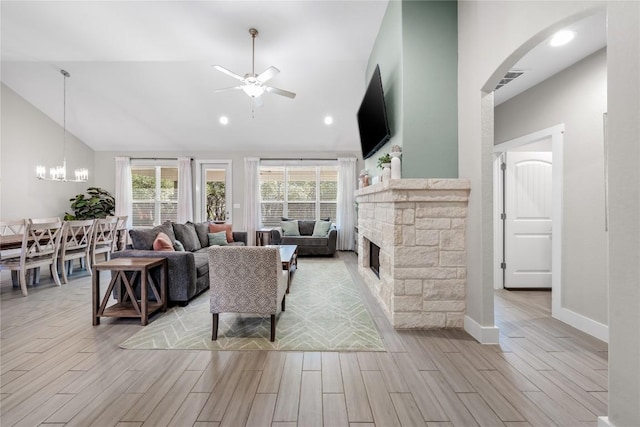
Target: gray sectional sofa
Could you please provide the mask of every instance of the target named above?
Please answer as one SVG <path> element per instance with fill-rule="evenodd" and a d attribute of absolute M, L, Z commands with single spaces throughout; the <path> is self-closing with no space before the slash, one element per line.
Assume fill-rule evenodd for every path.
<path fill-rule="evenodd" d="M 179 224 L 167 222 L 152 229 L 133 229 L 129 231 L 131 243 L 127 249 L 112 254 L 112 258 L 131 257 L 143 257 L 147 258 L 162 257 L 167 258 L 168 266 L 168 302 L 185 305 L 193 298 L 205 290 L 209 288 L 209 269 L 208 258 L 209 236 L 208 222 Z M 160 232 L 166 233 L 174 244 L 176 240 L 181 242 L 185 250 L 172 252 L 153 250 L 154 241 Z M 247 232 L 233 232 L 233 242 L 229 245 L 247 245 Z M 159 272 L 152 272 L 155 281 L 159 284 Z"/>
<path fill-rule="evenodd" d="M 298 220 L 299 236 L 290 236 L 284 235 L 282 227 L 278 227 L 271 230 L 270 237 L 270 243 L 276 245 L 298 245 L 298 255 L 315 255 L 334 256 L 336 251 L 337 235 L 337 229 L 332 225 L 326 236 L 313 236 L 313 233 L 316 221 L 310 220 Z M 286 221 L 291 220 L 282 218 Z"/>

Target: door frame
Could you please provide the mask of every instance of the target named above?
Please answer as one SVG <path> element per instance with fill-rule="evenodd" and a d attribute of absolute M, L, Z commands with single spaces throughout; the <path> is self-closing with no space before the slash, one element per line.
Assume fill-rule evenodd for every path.
<path fill-rule="evenodd" d="M 503 276 L 500 264 L 502 259 L 503 241 L 503 233 L 500 216 L 502 205 L 502 176 L 500 168 L 500 164 L 504 153 L 542 140 L 551 138 L 553 166 L 552 171 L 552 184 L 553 188 L 552 199 L 552 307 L 552 316 L 562 319 L 561 310 L 562 261 L 563 173 L 563 144 L 564 124 L 559 124 L 498 144 L 494 146 L 494 181 L 493 185 L 494 203 L 494 289 L 503 289 Z"/>
<path fill-rule="evenodd" d="M 195 213 L 194 218 L 196 222 L 201 222 L 206 220 L 206 214 L 203 219 L 203 195 L 202 191 L 203 179 L 202 167 L 207 164 L 224 166 L 227 170 L 225 187 L 227 210 L 229 211 L 227 222 L 232 224 L 232 217 L 233 213 L 232 204 L 233 200 L 232 195 L 232 160 L 227 160 L 213 159 L 211 160 L 196 160 L 195 199 Z"/>

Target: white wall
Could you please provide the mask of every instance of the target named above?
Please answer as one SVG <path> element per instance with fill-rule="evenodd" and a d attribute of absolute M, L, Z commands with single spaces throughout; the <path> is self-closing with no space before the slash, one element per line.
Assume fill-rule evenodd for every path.
<path fill-rule="evenodd" d="M 606 245 L 604 193 L 604 151 L 603 114 L 606 110 L 606 50 L 602 49 L 569 68 L 495 108 L 495 142 L 499 143 L 562 123 L 565 125 L 563 162 L 564 170 L 563 184 L 562 293 L 560 303 L 562 307 L 603 324 L 607 324 L 607 310 Z"/>
<path fill-rule="evenodd" d="M 607 51 L 608 79 L 608 117 L 607 130 L 609 185 L 609 337 L 609 423 L 615 426 L 640 426 L 640 142 L 640 1 L 613 1 L 608 4 L 608 47 Z"/>
<path fill-rule="evenodd" d="M 35 175 L 36 165 L 41 164 L 50 167 L 63 164 L 63 128 L 54 121 L 3 84 L 1 84 L 1 125 L 0 218 L 8 220 L 15 219 L 59 216 L 63 217 L 65 212 L 71 212 L 69 199 L 80 193 L 84 193 L 92 184 L 94 168 L 93 159 L 93 150 L 71 134 L 67 132 L 66 153 L 68 176 L 75 168 L 84 167 L 89 168 L 90 180 L 86 183 L 54 182 L 38 180 Z"/>
<path fill-rule="evenodd" d="M 494 137 L 493 132 L 493 96 L 491 92 L 501 77 L 528 51 L 565 24 L 577 20 L 599 3 L 592 2 L 568 1 L 543 2 L 530 1 L 460 1 L 458 9 L 458 41 L 459 55 L 458 72 L 459 170 L 460 178 L 467 178 L 471 180 L 467 237 L 468 259 L 467 316 L 474 323 L 484 328 L 494 327 L 493 304 L 493 281 L 492 166 Z"/>
<path fill-rule="evenodd" d="M 476 323 L 484 327 L 494 326 L 492 288 L 492 162 L 493 136 L 493 98 L 489 93 L 502 76 L 528 51 L 563 26 L 579 19 L 595 7 L 608 7 L 607 85 L 610 213 L 609 250 L 610 265 L 609 272 L 609 424 L 620 426 L 640 425 L 640 271 L 640 153 L 638 145 L 640 138 L 640 3 L 636 1 L 589 2 L 585 1 L 474 1 L 459 2 L 459 66 L 458 70 L 459 118 L 459 153 L 460 177 L 471 179 L 468 227 L 468 271 L 467 314 Z"/>

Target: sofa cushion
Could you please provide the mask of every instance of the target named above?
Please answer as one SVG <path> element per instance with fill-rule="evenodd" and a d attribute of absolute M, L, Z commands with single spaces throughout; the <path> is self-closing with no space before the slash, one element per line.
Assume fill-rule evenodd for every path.
<path fill-rule="evenodd" d="M 174 250 L 178 252 L 184 252 L 185 250 L 184 245 L 178 240 L 177 239 L 174 243 Z"/>
<path fill-rule="evenodd" d="M 209 267 L 208 260 L 208 251 L 199 251 L 194 253 L 195 263 L 196 269 L 196 273 L 197 277 L 208 276 Z"/>
<path fill-rule="evenodd" d="M 281 240 L 281 244 L 287 245 L 310 246 L 328 246 L 328 237 L 324 237 L 298 236 L 297 237 L 291 236 L 284 236 Z"/>
<path fill-rule="evenodd" d="M 197 223 L 193 224 L 195 230 L 200 242 L 201 248 L 203 248 L 208 247 L 209 243 L 208 244 L 209 223 L 207 222 L 200 222 L 202 223 Z M 187 222 L 190 223 L 192 222 Z"/>
<path fill-rule="evenodd" d="M 133 249 L 146 250 L 153 250 L 153 244 L 157 235 L 162 232 L 168 236 L 172 243 L 176 240 L 171 222 L 168 221 L 163 224 L 152 229 L 133 229 L 129 231 L 130 236 Z"/>
<path fill-rule="evenodd" d="M 302 236 L 312 236 L 316 221 L 312 220 L 299 220 L 298 222 L 300 234 Z"/>
<path fill-rule="evenodd" d="M 209 226 L 209 233 L 214 233 L 222 231 L 226 231 L 226 238 L 228 243 L 230 243 L 234 241 L 233 239 L 232 224 L 222 224 L 210 223 Z"/>
<path fill-rule="evenodd" d="M 312 235 L 314 237 L 326 237 L 328 234 L 330 227 L 331 227 L 331 223 L 327 221 L 316 221 L 314 227 Z"/>
<path fill-rule="evenodd" d="M 173 223 L 173 229 L 175 234 L 176 240 L 179 240 L 183 245 L 186 251 L 190 251 L 191 252 L 199 250 L 202 246 L 193 223 L 180 224 Z"/>
<path fill-rule="evenodd" d="M 209 242 L 209 246 L 225 246 L 228 244 L 227 240 L 226 233 L 225 231 L 221 231 L 219 232 L 214 233 L 210 233 L 208 234 Z"/>
<path fill-rule="evenodd" d="M 170 237 L 166 234 L 160 231 L 156 237 L 153 243 L 153 250 L 156 251 L 170 251 L 168 252 L 174 251 L 173 242 L 172 244 Z"/>
<path fill-rule="evenodd" d="M 299 225 L 297 220 L 293 220 L 289 221 L 284 221 L 281 223 L 281 227 L 283 231 L 283 235 L 286 236 L 299 236 L 300 234 L 299 229 Z"/>

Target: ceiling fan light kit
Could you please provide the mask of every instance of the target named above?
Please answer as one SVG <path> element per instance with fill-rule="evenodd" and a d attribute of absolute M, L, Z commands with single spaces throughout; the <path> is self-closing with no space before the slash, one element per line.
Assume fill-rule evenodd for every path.
<path fill-rule="evenodd" d="M 241 76 L 219 65 L 213 65 L 215 69 L 242 82 L 239 86 L 224 88 L 215 90 L 215 93 L 232 90 L 241 90 L 251 98 L 254 102 L 254 106 L 258 107 L 262 105 L 260 97 L 266 92 L 284 96 L 293 99 L 296 95 L 295 93 L 266 85 L 265 83 L 280 72 L 276 67 L 272 66 L 266 69 L 265 71 L 258 75 L 255 72 L 255 39 L 259 32 L 254 28 L 250 28 L 249 33 L 252 38 L 252 68 L 251 72 Z"/>

